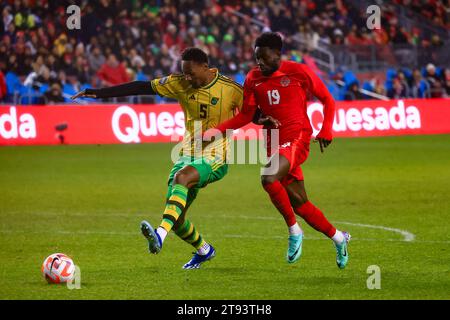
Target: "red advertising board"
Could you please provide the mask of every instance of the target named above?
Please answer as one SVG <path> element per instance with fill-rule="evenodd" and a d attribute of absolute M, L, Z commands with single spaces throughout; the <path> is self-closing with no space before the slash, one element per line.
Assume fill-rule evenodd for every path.
<path fill-rule="evenodd" d="M 47 106 L 0 106 L 0 145 L 60 144 L 62 134 L 65 143 L 72 144 L 145 143 L 178 141 L 184 132 L 184 114 L 178 104 L 146 105 L 93 105 L 83 106 L 75 105 Z M 416 99 L 418 100 L 363 101 L 337 102 L 336 115 L 333 127 L 335 137 L 357 137 L 416 134 L 435 134 L 450 133 L 450 99 Z M 308 104 L 308 112 L 315 134 L 319 131 L 322 120 L 322 105 L 316 102 Z M 246 128 L 257 128 L 253 124 L 236 133 L 237 138 L 243 137 Z M 58 125 L 66 130 L 60 131 L 55 130 Z"/>

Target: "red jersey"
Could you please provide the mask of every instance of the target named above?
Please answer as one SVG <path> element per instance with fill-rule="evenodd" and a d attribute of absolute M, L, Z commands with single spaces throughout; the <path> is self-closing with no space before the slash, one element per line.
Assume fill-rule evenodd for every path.
<path fill-rule="evenodd" d="M 261 110 L 263 114 L 271 116 L 279 121 L 281 124 L 279 128 L 279 141 L 280 145 L 294 140 L 299 138 L 310 140 L 313 131 L 307 113 L 307 101 L 310 93 L 315 96 L 324 104 L 324 121 L 320 136 L 324 138 L 331 140 L 331 129 L 334 118 L 334 101 L 331 95 L 321 80 L 305 65 L 290 61 L 282 61 L 278 70 L 268 77 L 262 75 L 258 67 L 253 68 L 247 75 L 244 85 L 244 101 L 241 113 L 232 119 L 225 122 L 217 127 L 220 131 L 224 132 L 228 129 L 236 129 L 250 122 L 258 106 Z"/>

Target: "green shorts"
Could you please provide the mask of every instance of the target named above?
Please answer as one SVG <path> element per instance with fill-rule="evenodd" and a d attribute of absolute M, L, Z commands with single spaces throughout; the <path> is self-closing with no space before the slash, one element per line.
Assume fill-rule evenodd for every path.
<path fill-rule="evenodd" d="M 197 158 L 182 156 L 174 165 L 169 175 L 168 184 L 171 185 L 173 180 L 176 173 L 184 167 L 188 165 L 194 167 L 198 172 L 201 178 L 195 188 L 202 188 L 209 184 L 219 180 L 223 178 L 227 174 L 228 168 L 228 164 L 214 162 L 205 158 Z"/>

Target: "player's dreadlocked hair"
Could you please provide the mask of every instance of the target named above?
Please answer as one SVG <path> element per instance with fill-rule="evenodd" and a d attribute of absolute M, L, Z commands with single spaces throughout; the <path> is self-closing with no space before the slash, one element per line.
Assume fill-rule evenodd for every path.
<path fill-rule="evenodd" d="M 271 49 L 277 49 L 281 51 L 283 45 L 281 36 L 277 33 L 273 32 L 266 32 L 262 34 L 256 39 L 255 46 L 256 47 L 268 47 Z"/>
<path fill-rule="evenodd" d="M 206 53 L 202 50 L 198 48 L 192 47 L 190 47 L 185 49 L 182 53 L 182 60 L 185 61 L 191 61 L 199 63 L 204 63 L 209 64 L 208 57 Z"/>

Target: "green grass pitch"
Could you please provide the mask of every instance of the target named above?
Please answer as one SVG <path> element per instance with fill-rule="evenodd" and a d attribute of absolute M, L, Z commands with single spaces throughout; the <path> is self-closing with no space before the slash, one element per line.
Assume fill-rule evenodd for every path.
<path fill-rule="evenodd" d="M 181 266 L 190 258 L 193 249 L 172 234 L 167 238 L 162 252 L 157 256 L 148 254 L 146 242 L 139 232 L 140 221 L 146 219 L 156 225 L 160 222 L 166 190 L 166 179 L 171 167 L 170 154 L 172 146 L 167 144 L 79 146 L 0 147 L 0 299 L 450 299 L 450 135 L 374 138 L 338 139 L 321 155 L 317 144 L 312 144 L 311 155 L 303 168 L 309 197 L 339 229 L 349 231 L 353 237 L 349 247 L 350 261 L 346 270 L 339 270 L 335 263 L 335 251 L 331 242 L 299 219 L 306 235 L 301 260 L 291 266 L 286 262 L 287 232 L 284 222 L 270 202 L 259 182 L 259 165 L 232 165 L 226 178 L 202 190 L 188 215 L 198 229 L 217 249 L 217 257 L 198 270 L 182 270 Z M 63 285 L 48 285 L 39 272 L 45 256 L 61 251 L 72 257 L 81 270 L 81 290 L 69 290 Z M 372 265 L 379 266 L 381 274 L 381 289 L 367 289 L 368 269 Z"/>

